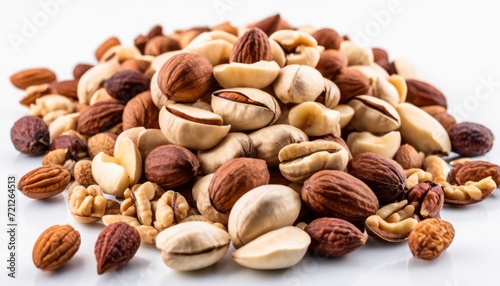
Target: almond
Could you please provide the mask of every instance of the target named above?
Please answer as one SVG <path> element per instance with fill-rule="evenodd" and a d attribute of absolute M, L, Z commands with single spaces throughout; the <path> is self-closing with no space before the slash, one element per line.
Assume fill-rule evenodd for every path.
<path fill-rule="evenodd" d="M 55 93 L 66 96 L 71 98 L 78 99 L 77 94 L 78 80 L 73 80 L 57 81 L 50 84 L 50 88 L 52 88 L 55 92 Z"/>
<path fill-rule="evenodd" d="M 14 74 L 10 78 L 11 83 L 18 88 L 23 90 L 33 85 L 37 85 L 46 83 L 50 83 L 56 80 L 56 76 L 55 73 L 48 69 L 44 68 L 35 68 L 31 69 L 27 69 Z"/>
<path fill-rule="evenodd" d="M 78 120 L 77 129 L 78 132 L 85 135 L 92 135 L 109 130 L 111 128 L 122 122 L 122 114 L 124 109 L 124 105 L 118 101 L 104 101 L 93 104 L 87 107 L 82 111 Z"/>
<path fill-rule="evenodd" d="M 408 88 L 407 94 L 406 101 L 420 107 L 422 106 L 437 105 L 447 107 L 446 99 L 443 93 L 433 86 L 425 82 L 413 79 L 406 79 L 407 88 Z"/>
<path fill-rule="evenodd" d="M 272 61 L 272 55 L 271 48 L 268 37 L 261 29 L 257 28 L 252 28 L 242 35 L 235 44 L 231 52 L 229 60 L 231 62 L 236 62 L 248 64 L 254 63 L 262 60 L 267 61 Z"/>
<path fill-rule="evenodd" d="M 371 84 L 370 79 L 366 76 L 360 71 L 353 68 L 348 67 L 346 68 L 342 68 L 338 73 L 332 80 L 337 85 L 340 90 L 341 96 L 339 104 L 345 104 L 355 97 L 359 95 L 363 95 L 370 94 Z"/>

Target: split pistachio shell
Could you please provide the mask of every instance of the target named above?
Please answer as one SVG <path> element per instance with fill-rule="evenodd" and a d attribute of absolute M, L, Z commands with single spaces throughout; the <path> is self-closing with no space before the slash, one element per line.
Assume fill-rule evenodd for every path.
<path fill-rule="evenodd" d="M 160 128 L 169 142 L 191 149 L 198 150 L 206 150 L 214 147 L 226 136 L 230 129 L 231 125 L 222 125 L 222 117 L 206 110 L 181 104 L 172 104 L 167 107 L 192 119 L 218 123 L 214 125 L 197 122 L 172 114 L 167 108 L 163 107 L 160 111 L 159 120 Z"/>
<path fill-rule="evenodd" d="M 257 158 L 265 160 L 269 167 L 275 167 L 279 165 L 278 152 L 285 146 L 292 143 L 297 143 L 309 140 L 307 135 L 301 130 L 291 125 L 280 124 L 276 125 L 268 126 L 253 132 L 249 135 L 255 147 Z"/>
<path fill-rule="evenodd" d="M 163 262 L 169 267 L 178 271 L 189 271 L 204 268 L 214 264 L 220 260 L 228 250 L 230 243 L 230 238 L 227 232 L 217 227 L 205 222 L 195 221 L 191 221 L 175 225 L 164 230 L 159 233 L 156 239 L 156 247 L 161 250 Z"/>
<path fill-rule="evenodd" d="M 232 258 L 239 264 L 245 267 L 264 270 L 288 268 L 296 264 L 304 257 L 311 242 L 310 236 L 300 228 L 291 226 L 287 226 L 282 228 L 266 233 L 240 248 L 232 253 Z"/>
<path fill-rule="evenodd" d="M 338 111 L 340 114 L 340 120 L 339 125 L 340 123 L 340 128 L 344 128 L 352 119 L 354 115 L 354 110 L 351 106 L 343 104 L 333 107 L 332 109 Z"/>
<path fill-rule="evenodd" d="M 306 142 L 289 144 L 280 150 L 279 155 L 280 163 L 279 168 L 284 177 L 293 182 L 302 183 L 319 170 L 339 170 L 343 171 L 346 167 L 349 159 L 349 155 L 346 149 L 339 144 L 331 141 L 321 140 L 315 140 Z"/>
<path fill-rule="evenodd" d="M 235 247 L 238 248 L 250 242 L 256 238 L 270 231 L 286 226 L 291 226 L 298 216 L 301 207 L 301 203 L 299 194 L 289 187 L 282 185 L 263 185 L 250 190 L 237 200 L 232 209 L 229 216 L 228 228 L 231 239 Z"/>
<path fill-rule="evenodd" d="M 337 85 L 332 81 L 328 79 L 324 78 L 325 86 L 325 87 L 324 91 L 322 95 L 324 96 L 324 102 L 322 102 L 326 107 L 332 109 L 336 106 L 337 106 L 340 100 L 340 91 Z"/>
<path fill-rule="evenodd" d="M 238 132 L 229 133 L 218 145 L 211 149 L 204 151 L 198 151 L 198 158 L 200 162 L 200 166 L 203 173 L 206 174 L 214 173 L 222 164 L 232 159 L 242 157 L 255 157 L 256 155 L 254 144 L 247 134 Z"/>
<path fill-rule="evenodd" d="M 447 155 L 451 150 L 451 142 L 448 133 L 440 123 L 434 118 L 423 110 L 409 103 L 402 103 L 395 107 L 401 118 L 401 125 L 400 130 L 402 138 L 409 144 L 413 146 L 417 151 L 421 151 L 427 154 L 442 154 Z"/>
<path fill-rule="evenodd" d="M 228 221 L 228 214 L 218 211 L 212 203 L 209 193 L 209 186 L 214 174 L 210 174 L 203 177 L 197 181 L 194 185 L 192 190 L 193 194 L 193 197 L 196 201 L 198 209 L 202 215 L 210 221 L 217 222 L 227 225 Z"/>
<path fill-rule="evenodd" d="M 261 89 L 266 87 L 273 83 L 280 71 L 279 65 L 273 61 L 260 61 L 255 63 L 249 64 L 234 62 L 227 64 L 221 64 L 214 67 L 213 72 L 215 78 L 220 85 L 225 88 L 244 87 L 251 87 Z"/>
<path fill-rule="evenodd" d="M 347 144 L 353 156 L 365 152 L 371 152 L 379 154 L 388 158 L 393 158 L 397 151 L 401 143 L 401 134 L 397 131 L 392 131 L 388 133 L 380 136 L 378 136 L 373 134 L 369 132 L 354 132 L 350 134 L 347 139 Z"/>
<path fill-rule="evenodd" d="M 212 95 L 211 105 L 214 112 L 222 117 L 225 124 L 231 125 L 231 131 L 252 130 L 258 129 L 271 124 L 277 120 L 281 112 L 278 102 L 273 96 L 261 90 L 253 88 L 233 88 L 215 91 Z M 221 94 L 229 94 L 234 93 L 240 95 L 243 99 L 240 101 L 237 99 L 222 97 Z"/>
<path fill-rule="evenodd" d="M 325 107 L 323 104 L 309 101 L 309 102 L 300 103 L 292 108 L 289 113 L 288 118 L 289 124 L 302 130 L 309 136 L 320 136 L 329 134 L 333 134 L 340 137 L 340 120 L 341 116 L 339 112 Z"/>
<path fill-rule="evenodd" d="M 277 97 L 284 103 L 300 103 L 308 101 L 313 101 L 325 90 L 325 85 L 323 77 L 319 71 L 309 66 L 303 65 L 288 65 L 281 69 L 273 85 L 274 91 Z"/>
<path fill-rule="evenodd" d="M 401 120 L 398 113 L 393 106 L 385 101 L 375 97 L 366 95 L 362 95 L 356 97 L 348 103 L 353 108 L 355 112 L 350 124 L 358 131 L 366 131 L 374 133 L 385 133 L 396 130 L 399 128 Z"/>
<path fill-rule="evenodd" d="M 395 106 L 401 102 L 400 99 L 400 95 L 398 91 L 395 86 L 390 83 L 387 79 L 382 77 L 379 77 L 374 80 L 374 86 L 373 90 L 375 90 L 374 95 L 373 93 L 374 96 L 383 100 L 387 102 L 393 106 Z"/>

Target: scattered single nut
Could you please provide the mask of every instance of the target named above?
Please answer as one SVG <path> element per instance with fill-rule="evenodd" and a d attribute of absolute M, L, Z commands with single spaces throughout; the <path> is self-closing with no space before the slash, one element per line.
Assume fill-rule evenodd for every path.
<path fill-rule="evenodd" d="M 48 151 L 50 144 L 50 134 L 47 126 L 40 117 L 32 116 L 24 116 L 16 121 L 13 126 L 10 133 L 11 140 L 14 146 L 19 152 L 32 156 L 42 155 Z"/>
<path fill-rule="evenodd" d="M 44 271 L 51 271 L 60 268 L 70 260 L 78 250 L 80 246 L 81 240 L 79 232 L 69 225 L 55 225 L 45 230 L 38 238 L 33 247 L 32 256 L 33 262 L 36 267 Z"/>
<path fill-rule="evenodd" d="M 418 258 L 426 260 L 432 260 L 438 257 L 445 250 L 449 247 L 453 240 L 455 233 L 455 231 L 451 223 L 437 218 L 432 218 L 421 221 L 411 232 L 408 238 L 408 244 L 411 251 L 415 258 Z"/>
<path fill-rule="evenodd" d="M 17 188 L 26 196 L 32 199 L 45 199 L 56 195 L 64 191 L 70 182 L 71 176 L 69 172 L 61 166 L 53 164 L 49 164 L 37 168 L 27 173 L 19 179 Z"/>
<path fill-rule="evenodd" d="M 457 124 L 449 130 L 449 135 L 453 151 L 461 155 L 470 157 L 483 155 L 490 151 L 493 146 L 494 136 L 490 129 L 483 125 L 469 122 L 464 122 Z"/>
<path fill-rule="evenodd" d="M 106 209 L 107 201 L 98 185 L 91 185 L 87 187 L 82 186 L 78 186 L 73 189 L 70 196 L 68 194 L 68 206 L 71 213 L 76 220 L 82 223 L 89 223 L 94 222 L 100 220 L 105 213 Z"/>

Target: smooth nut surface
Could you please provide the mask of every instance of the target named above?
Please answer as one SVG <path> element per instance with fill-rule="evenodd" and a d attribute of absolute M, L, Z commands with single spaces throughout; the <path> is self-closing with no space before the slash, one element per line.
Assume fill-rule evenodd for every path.
<path fill-rule="evenodd" d="M 490 151 L 493 146 L 494 136 L 490 129 L 483 125 L 469 122 L 463 122 L 456 125 L 449 130 L 449 135 L 453 151 L 463 156 L 478 156 L 483 155 Z"/>

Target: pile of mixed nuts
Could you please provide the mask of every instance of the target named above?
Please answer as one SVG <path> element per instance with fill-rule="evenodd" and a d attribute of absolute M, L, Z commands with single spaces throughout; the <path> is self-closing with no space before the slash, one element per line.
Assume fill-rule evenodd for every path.
<path fill-rule="evenodd" d="M 200 269 L 216 263 L 226 254 L 231 243 L 236 249 L 232 254 L 233 261 L 243 266 L 256 269 L 278 269 L 296 265 L 307 253 L 329 257 L 345 255 L 363 246 L 369 237 L 395 243 L 407 241 L 415 258 L 436 259 L 452 242 L 455 233 L 452 224 L 438 218 L 443 205 L 465 205 L 480 202 L 493 193 L 500 181 L 500 165 L 466 158 L 482 155 L 492 149 L 494 136 L 486 126 L 468 122 L 457 123 L 447 111 L 446 98 L 437 88 L 418 79 L 414 67 L 402 60 L 391 61 L 383 49 L 361 47 L 332 29 L 296 28 L 276 15 L 239 29 L 226 22 L 213 27 L 197 27 L 165 35 L 160 25 L 136 38 L 133 46 L 122 45 L 117 38 L 111 37 L 99 46 L 95 53 L 97 64 L 76 64 L 73 79 L 59 81 L 50 69 L 40 68 L 20 71 L 11 77 L 12 84 L 26 92 L 20 103 L 29 108 L 29 115 L 19 119 L 11 129 L 11 140 L 18 151 L 33 156 L 44 155 L 42 166 L 24 175 L 17 188 L 30 199 L 45 199 L 67 190 L 67 206 L 78 223 L 102 222 L 105 226 L 96 239 L 95 254 L 98 274 L 119 268 L 133 258 L 141 243 L 156 244 L 167 267 L 181 271 Z M 71 225 L 55 225 L 42 232 L 33 249 L 33 262 L 40 270 L 58 269 L 77 252 L 80 244 L 80 234 Z M 442 159 L 452 151 L 464 157 L 449 162 Z"/>

